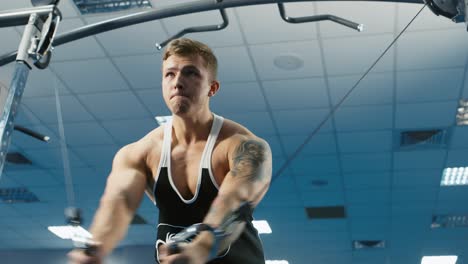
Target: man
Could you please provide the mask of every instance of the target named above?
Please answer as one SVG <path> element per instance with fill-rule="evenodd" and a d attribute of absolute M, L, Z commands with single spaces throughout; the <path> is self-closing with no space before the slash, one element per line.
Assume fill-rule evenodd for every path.
<path fill-rule="evenodd" d="M 69 256 L 72 263 L 101 263 L 104 256 L 108 254 L 124 236 L 145 192 L 159 208 L 158 236 L 155 249 L 155 261 L 164 264 L 175 263 L 200 264 L 204 263 L 243 264 L 264 264 L 263 250 L 257 233 L 251 223 L 251 210 L 245 222 L 237 222 L 225 228 L 221 235 L 212 231 L 219 228 L 244 202 L 249 202 L 253 207 L 258 204 L 266 192 L 270 183 L 272 168 L 271 152 L 268 143 L 257 137 L 246 128 L 230 120 L 225 120 L 211 112 L 209 106 L 210 99 L 218 92 L 220 85 L 217 79 L 217 59 L 209 47 L 197 41 L 186 39 L 176 39 L 169 44 L 163 56 L 162 78 L 162 90 L 164 99 L 172 114 L 172 120 L 164 125 L 154 130 L 138 141 L 124 147 L 116 154 L 106 188 L 91 226 L 91 232 L 97 248 L 96 253 L 90 256 L 79 250 L 72 251 Z M 176 233 L 195 223 L 203 223 L 207 229 L 185 244 L 179 246 L 179 252 L 172 252 L 167 245 Z"/>

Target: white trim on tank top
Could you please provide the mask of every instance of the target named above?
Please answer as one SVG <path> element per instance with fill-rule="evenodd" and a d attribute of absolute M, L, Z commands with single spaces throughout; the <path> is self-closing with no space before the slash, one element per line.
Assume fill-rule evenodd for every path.
<path fill-rule="evenodd" d="M 199 171 L 197 180 L 197 184 L 194 196 L 188 200 L 184 198 L 176 187 L 173 181 L 172 177 L 172 173 L 170 167 L 171 162 L 170 155 L 171 151 L 172 133 L 172 118 L 165 124 L 164 130 L 164 134 L 163 145 L 161 151 L 161 158 L 158 166 L 156 179 L 153 188 L 153 194 L 155 194 L 156 187 L 162 167 L 167 167 L 168 178 L 172 188 L 183 202 L 187 204 L 190 204 L 196 201 L 201 183 L 203 169 L 208 169 L 209 175 L 212 182 L 215 187 L 219 190 L 219 186 L 214 178 L 211 166 L 211 158 L 215 143 L 223 124 L 224 118 L 213 113 L 214 118 L 212 126 L 206 143 L 202 155 L 199 167 Z M 154 203 L 156 206 L 156 198 Z"/>

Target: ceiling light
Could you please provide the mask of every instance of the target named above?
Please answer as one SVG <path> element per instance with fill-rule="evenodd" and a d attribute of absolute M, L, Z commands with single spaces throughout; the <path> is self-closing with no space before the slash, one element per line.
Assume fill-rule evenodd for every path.
<path fill-rule="evenodd" d="M 152 6 L 150 0 L 73 0 L 73 1 L 77 7 L 81 14 L 100 13 L 116 12 L 124 10 L 132 9 L 137 8 L 151 8 Z"/>
<path fill-rule="evenodd" d="M 165 123 L 169 121 L 171 118 L 172 120 L 172 116 L 156 116 L 155 118 L 157 122 L 160 126 Z"/>
<path fill-rule="evenodd" d="M 421 261 L 421 264 L 455 264 L 457 260 L 457 258 L 459 257 L 450 255 L 451 256 L 424 256 Z"/>
<path fill-rule="evenodd" d="M 441 186 L 453 186 L 464 185 L 468 185 L 468 167 L 455 167 L 453 168 L 448 168 L 444 169 L 441 182 Z"/>
<path fill-rule="evenodd" d="M 289 264 L 289 262 L 285 260 L 266 260 L 265 264 Z"/>
<path fill-rule="evenodd" d="M 286 54 L 288 55 L 281 55 L 274 58 L 274 65 L 279 68 L 285 70 L 295 70 L 300 68 L 303 66 L 304 62 L 299 56 L 290 54 Z"/>
<path fill-rule="evenodd" d="M 272 232 L 270 226 L 266 220 L 256 220 L 252 221 L 253 226 L 256 228 L 260 235 L 261 234 L 271 234 Z"/>
<path fill-rule="evenodd" d="M 436 228 L 454 228 L 461 227 L 465 228 L 468 227 L 468 215 L 433 215 L 432 219 L 431 228 L 435 229 Z"/>
<path fill-rule="evenodd" d="M 457 116 L 456 114 L 457 125 L 461 126 L 468 125 L 468 99 L 463 100 L 463 99 L 459 101 L 459 106 L 457 109 Z"/>
<path fill-rule="evenodd" d="M 80 238 L 85 239 L 91 239 L 92 235 L 86 230 L 80 226 L 72 226 L 68 225 L 70 226 L 50 226 L 49 225 L 48 230 L 53 233 L 57 236 L 63 239 L 71 239 L 75 240 Z"/>

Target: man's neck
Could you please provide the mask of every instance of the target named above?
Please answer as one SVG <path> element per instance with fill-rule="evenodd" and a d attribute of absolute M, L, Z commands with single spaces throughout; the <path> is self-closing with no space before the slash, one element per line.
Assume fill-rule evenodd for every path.
<path fill-rule="evenodd" d="M 180 144 L 189 145 L 201 140 L 205 140 L 208 138 L 214 118 L 214 114 L 209 110 L 202 113 L 194 115 L 183 115 L 185 116 L 177 115 L 173 115 L 173 125 L 174 135 L 176 139 Z"/>

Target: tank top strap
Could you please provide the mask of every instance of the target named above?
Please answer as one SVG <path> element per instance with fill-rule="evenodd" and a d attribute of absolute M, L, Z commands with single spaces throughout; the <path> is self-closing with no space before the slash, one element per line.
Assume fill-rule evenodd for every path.
<path fill-rule="evenodd" d="M 164 136 L 162 148 L 161 153 L 161 167 L 169 167 L 170 159 L 167 157 L 170 157 L 171 150 L 172 134 L 172 118 L 171 118 L 165 123 L 164 130 Z"/>
<path fill-rule="evenodd" d="M 203 168 L 211 169 L 211 158 L 214 147 L 218 136 L 223 124 L 224 118 L 213 113 L 214 117 L 213 124 L 211 128 L 209 136 L 206 143 L 205 150 L 202 157 L 201 166 Z"/>

